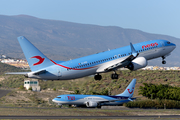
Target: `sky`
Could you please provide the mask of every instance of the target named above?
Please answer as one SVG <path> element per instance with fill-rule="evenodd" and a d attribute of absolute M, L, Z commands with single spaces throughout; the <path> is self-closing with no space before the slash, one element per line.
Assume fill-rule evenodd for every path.
<path fill-rule="evenodd" d="M 60 20 L 72 22 L 76 23 L 89 24 L 104 26 L 116 26 L 124 28 L 137 29 L 145 32 L 159 34 L 169 35 L 175 37 L 180 38 L 180 13 L 179 15 L 180 9 L 180 0 L 0 0 L 0 15 L 9 15 L 9 16 L 22 14 L 27 15 L 33 16 L 39 18 L 45 19 Z"/>

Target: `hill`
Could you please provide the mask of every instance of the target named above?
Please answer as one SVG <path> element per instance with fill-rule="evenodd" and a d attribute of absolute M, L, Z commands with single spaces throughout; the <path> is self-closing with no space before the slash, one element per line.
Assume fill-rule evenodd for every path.
<path fill-rule="evenodd" d="M 111 94 L 114 95 L 118 94 L 122 92 L 123 92 L 126 87 L 131 81 L 133 78 L 137 78 L 137 82 L 135 92 L 135 96 L 138 96 L 139 86 L 140 86 L 144 83 L 148 83 L 159 84 L 159 83 L 166 84 L 170 84 L 168 85 L 179 87 L 180 83 L 180 71 L 174 71 L 170 70 L 168 71 L 152 70 L 154 71 L 148 70 L 140 70 L 131 72 L 130 70 L 125 70 L 116 72 L 119 74 L 119 79 L 115 80 L 110 79 L 111 73 L 112 72 L 102 74 L 102 80 L 98 81 L 94 80 L 94 78 L 90 76 L 91 77 L 86 77 L 78 79 L 72 80 L 67 80 L 47 81 L 39 80 L 39 86 L 40 84 L 42 90 L 45 90 L 49 88 L 51 89 L 60 90 L 78 91 L 82 94 L 88 94 L 101 93 L 107 90 L 111 90 Z M 6 76 L 6 80 L 0 81 L 0 84 L 4 87 L 17 88 L 21 85 L 23 85 L 24 76 L 16 75 L 6 75 Z M 5 76 L 1 76 L 4 77 L 5 77 Z"/>
<path fill-rule="evenodd" d="M 14 66 L 13 66 L 6 64 L 0 62 L 0 75 L 4 75 L 4 73 L 9 72 L 22 72 L 23 70 Z"/>
<path fill-rule="evenodd" d="M 85 24 L 81 24 L 69 22 L 62 21 L 41 19 L 30 16 L 25 15 L 9 16 L 0 15 L 0 43 L 1 41 L 0 48 L 0 53 L 5 54 L 12 57 L 24 58 L 24 56 L 17 40 L 17 37 L 22 35 L 26 37 L 47 56 L 52 59 L 61 60 L 67 60 L 76 58 L 88 55 L 107 50 L 108 49 L 112 49 L 124 46 L 129 45 L 129 42 L 136 43 L 156 39 L 165 39 L 175 43 L 177 47 L 170 57 L 167 58 L 167 66 L 180 66 L 180 62 L 178 61 L 180 57 L 178 54 L 180 42 L 179 41 L 180 39 L 173 37 L 165 35 L 152 34 L 137 30 L 133 29 L 125 29 L 120 27 L 112 26 L 102 26 Z M 160 58 L 157 60 L 150 61 L 149 65 L 157 65 L 162 66 Z"/>

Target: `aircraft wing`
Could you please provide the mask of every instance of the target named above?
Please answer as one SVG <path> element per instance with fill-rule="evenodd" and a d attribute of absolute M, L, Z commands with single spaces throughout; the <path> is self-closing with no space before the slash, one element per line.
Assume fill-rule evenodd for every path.
<path fill-rule="evenodd" d="M 111 71 L 114 70 L 118 69 L 119 68 L 127 66 L 131 61 L 135 59 L 138 55 L 137 50 L 136 52 L 132 44 L 130 43 L 131 50 L 132 54 L 128 56 L 118 59 L 108 62 L 103 65 L 99 68 L 98 68 L 96 72 L 98 73 Z"/>
<path fill-rule="evenodd" d="M 136 97 L 130 98 L 130 97 L 126 99 L 119 99 L 107 100 L 97 101 L 95 102 L 99 103 L 112 102 L 120 101 L 123 100 L 127 100 L 132 101 L 136 99 Z"/>
<path fill-rule="evenodd" d="M 110 100 L 107 102 L 113 102 L 118 101 L 125 100 L 127 99 L 120 99 L 122 100 L 117 99 L 115 100 Z M 136 99 L 137 98 L 129 98 L 126 100 L 132 101 Z M 99 102 L 102 103 L 107 101 L 101 101 L 103 102 Z"/>
<path fill-rule="evenodd" d="M 118 101 L 125 100 L 133 101 L 134 99 L 135 98 L 131 99 L 133 98 L 129 98 L 127 99 L 123 99 L 119 100 L 121 99 L 108 100 L 95 100 L 91 101 L 91 102 L 102 103 L 114 102 Z M 89 100 L 84 103 L 90 102 Z"/>

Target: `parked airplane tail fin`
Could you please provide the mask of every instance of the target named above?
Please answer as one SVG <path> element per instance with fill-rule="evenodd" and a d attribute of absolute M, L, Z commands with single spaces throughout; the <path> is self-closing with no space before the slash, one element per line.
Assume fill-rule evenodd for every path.
<path fill-rule="evenodd" d="M 136 80 L 137 79 L 133 79 L 129 85 L 128 86 L 123 93 L 116 95 L 117 96 L 125 96 L 131 98 L 133 96 L 135 88 Z"/>
<path fill-rule="evenodd" d="M 23 36 L 21 36 L 17 38 L 23 51 L 27 61 L 28 61 L 28 63 L 30 67 L 31 71 L 36 71 L 42 69 L 51 65 L 53 65 L 53 64 L 50 59 L 49 59 L 42 53 L 29 41 Z"/>

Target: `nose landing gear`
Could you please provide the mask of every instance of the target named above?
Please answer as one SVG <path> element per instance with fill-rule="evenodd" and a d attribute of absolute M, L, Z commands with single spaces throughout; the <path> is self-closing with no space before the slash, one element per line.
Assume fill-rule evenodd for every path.
<path fill-rule="evenodd" d="M 162 56 L 162 64 L 166 64 L 166 61 L 164 60 L 165 58 L 166 57 Z"/>
<path fill-rule="evenodd" d="M 166 61 L 162 61 L 162 64 L 166 64 Z"/>

